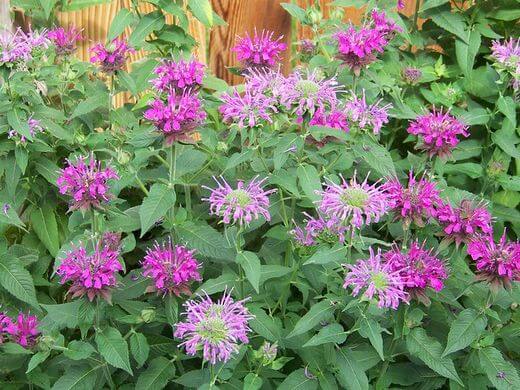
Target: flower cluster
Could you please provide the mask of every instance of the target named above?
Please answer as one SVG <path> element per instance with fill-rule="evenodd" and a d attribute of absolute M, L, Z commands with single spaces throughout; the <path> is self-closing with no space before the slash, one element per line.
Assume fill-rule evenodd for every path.
<path fill-rule="evenodd" d="M 186 321 L 177 323 L 175 329 L 174 336 L 184 340 L 180 345 L 184 347 L 188 355 L 194 355 L 202 349 L 203 359 L 213 364 L 220 362 L 227 362 L 234 354 L 238 352 L 239 342 L 246 344 L 249 342 L 247 335 L 249 331 L 248 323 L 253 317 L 244 305 L 246 300 L 234 301 L 230 292 L 224 292 L 223 296 L 216 303 L 207 295 L 196 300 L 190 300 L 184 304 Z"/>
<path fill-rule="evenodd" d="M 349 122 L 356 125 L 359 128 L 365 130 L 369 130 L 375 134 L 379 134 L 381 129 L 384 124 L 388 123 L 388 111 L 392 106 L 388 104 L 384 106 L 380 106 L 381 100 L 373 104 L 368 104 L 365 97 L 365 93 L 364 89 L 362 95 L 359 99 L 353 92 L 350 99 L 345 103 L 345 111 L 348 115 Z"/>
<path fill-rule="evenodd" d="M 92 56 L 90 59 L 90 63 L 97 63 L 101 71 L 105 73 L 110 74 L 122 69 L 129 54 L 134 53 L 134 49 L 130 47 L 126 41 L 122 39 L 114 39 L 110 44 L 104 45 L 100 43 L 91 48 Z"/>
<path fill-rule="evenodd" d="M 429 157 L 438 156 L 442 158 L 450 155 L 452 150 L 459 144 L 459 136 L 469 137 L 468 127 L 447 112 L 443 112 L 443 109 L 437 110 L 434 108 L 432 111 L 425 115 L 420 116 L 411 122 L 407 130 L 408 133 L 420 136 L 421 142 L 417 147 L 428 153 Z"/>
<path fill-rule="evenodd" d="M 228 123 L 235 123 L 240 128 L 253 128 L 262 124 L 262 121 L 272 123 L 272 115 L 278 111 L 276 104 L 276 99 L 257 91 L 246 84 L 245 92 L 241 94 L 235 89 L 230 93 L 225 93 L 221 95 L 223 103 L 219 108 L 225 122 Z"/>
<path fill-rule="evenodd" d="M 198 90 L 202 85 L 205 66 L 201 63 L 195 60 L 186 61 L 182 60 L 177 61 L 167 60 L 163 60 L 161 64 L 154 69 L 154 74 L 158 76 L 150 81 L 157 91 L 168 93 L 174 92 L 177 93 L 181 93 L 186 89 L 193 91 Z"/>
<path fill-rule="evenodd" d="M 309 125 L 316 126 L 324 126 L 344 131 L 349 133 L 350 129 L 348 118 L 346 113 L 342 110 L 332 110 L 326 113 L 323 109 L 318 109 L 314 114 L 310 120 Z"/>
<path fill-rule="evenodd" d="M 171 240 L 161 246 L 156 242 L 153 248 L 148 249 L 142 263 L 143 271 L 143 275 L 153 278 L 154 284 L 151 291 L 156 291 L 163 295 L 170 294 L 174 294 L 178 296 L 183 293 L 188 295 L 191 294 L 189 287 L 190 282 L 202 280 L 199 271 L 200 265 L 194 257 L 194 250 L 189 250 L 185 247 L 180 245 L 172 245 Z"/>
<path fill-rule="evenodd" d="M 244 64 L 243 65 L 246 72 L 251 69 L 264 69 L 273 68 L 281 59 L 281 54 L 287 47 L 285 43 L 280 41 L 284 38 L 281 36 L 275 39 L 273 38 L 274 32 L 263 30 L 259 35 L 256 29 L 252 38 L 248 33 L 243 37 L 238 37 L 236 45 L 231 50 L 237 53 L 237 59 Z"/>
<path fill-rule="evenodd" d="M 31 348 L 35 345 L 40 334 L 38 327 L 38 321 L 37 317 L 29 314 L 19 313 L 16 319 L 12 319 L 3 313 L 0 313 L 0 344 L 2 344 L 4 336 L 8 337 L 10 341 L 14 342 L 25 348 Z"/>
<path fill-rule="evenodd" d="M 305 225 L 303 228 L 298 226 L 290 232 L 298 244 L 302 246 L 312 246 L 321 242 L 332 243 L 338 242 L 343 243 L 345 242 L 345 235 L 349 228 L 347 225 L 342 224 L 340 220 L 334 217 L 327 219 L 322 216 L 316 218 L 312 217 L 306 213 L 303 214 L 308 218 L 305 221 Z"/>
<path fill-rule="evenodd" d="M 259 180 L 255 177 L 246 185 L 241 179 L 237 183 L 237 188 L 233 189 L 224 178 L 218 179 L 214 178 L 218 186 L 214 189 L 204 186 L 202 187 L 211 191 L 210 197 L 201 199 L 210 203 L 210 212 L 215 215 L 221 217 L 224 224 L 238 223 L 240 225 L 248 225 L 251 221 L 256 220 L 262 215 L 266 221 L 270 221 L 271 217 L 269 211 L 269 200 L 268 196 L 276 191 L 276 189 L 268 190 L 263 190 L 263 185 L 267 178 Z"/>
<path fill-rule="evenodd" d="M 10 66 L 27 64 L 39 50 L 46 49 L 49 45 L 49 40 L 46 31 L 36 32 L 31 31 L 26 33 L 19 28 L 13 33 L 6 29 L 2 29 L 0 32 L 0 64 L 6 64 Z"/>
<path fill-rule="evenodd" d="M 520 90 L 520 39 L 516 38 L 511 38 L 508 40 L 504 40 L 503 42 L 497 41 L 493 41 L 493 44 L 491 48 L 492 52 L 491 57 L 496 61 L 497 67 L 509 73 L 512 78 L 511 84 L 512 84 L 514 90 Z"/>
<path fill-rule="evenodd" d="M 41 133 L 45 131 L 44 130 L 39 120 L 29 117 L 27 120 L 28 131 L 31 137 L 35 137 L 37 133 Z M 27 142 L 27 138 L 24 134 L 19 134 L 15 129 L 11 129 L 8 133 L 8 138 L 24 144 Z"/>
<path fill-rule="evenodd" d="M 57 180 L 60 193 L 71 196 L 73 200 L 69 210 L 74 210 L 78 209 L 85 210 L 92 208 L 92 207 L 99 208 L 103 202 L 107 202 L 110 198 L 108 181 L 119 178 L 115 171 L 108 167 L 101 169 L 101 162 L 97 161 L 92 154 L 90 157 L 79 156 L 75 162 L 67 159 L 67 166 L 60 171 L 60 175 Z"/>
<path fill-rule="evenodd" d="M 62 56 L 67 56 L 73 54 L 76 50 L 76 46 L 78 41 L 82 40 L 82 36 L 81 31 L 73 27 L 66 29 L 62 27 L 58 27 L 53 29 L 48 32 L 47 37 L 51 40 L 54 45 L 57 55 Z"/>

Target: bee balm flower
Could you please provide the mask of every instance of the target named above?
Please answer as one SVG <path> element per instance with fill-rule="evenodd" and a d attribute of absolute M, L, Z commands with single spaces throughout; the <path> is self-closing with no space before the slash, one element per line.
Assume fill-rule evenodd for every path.
<path fill-rule="evenodd" d="M 92 63 L 98 63 L 100 70 L 106 73 L 113 73 L 122 69 L 126 61 L 128 55 L 134 52 L 134 49 L 128 46 L 127 41 L 120 39 L 116 39 L 106 46 L 100 43 L 96 44 L 91 50 L 93 54 L 89 61 Z"/>
<path fill-rule="evenodd" d="M 183 60 L 175 61 L 165 60 L 153 70 L 158 77 L 150 81 L 155 88 L 161 92 L 172 92 L 181 93 L 185 88 L 193 91 L 199 89 L 202 84 L 204 75 L 204 65 L 196 60 L 192 60 L 188 62 Z"/>
<path fill-rule="evenodd" d="M 62 56 L 66 56 L 75 53 L 77 41 L 82 40 L 82 35 L 80 31 L 74 27 L 70 27 L 69 29 L 64 29 L 63 27 L 59 27 L 49 31 L 47 36 L 55 46 L 56 54 Z"/>
<path fill-rule="evenodd" d="M 13 342 L 15 342 L 25 348 L 29 347 L 33 347 L 36 343 L 37 338 L 41 332 L 38 329 L 38 321 L 37 317 L 27 314 L 20 313 L 15 321 L 10 320 L 6 322 L 5 331 L 10 337 Z"/>
<path fill-rule="evenodd" d="M 243 63 L 245 69 L 266 68 L 273 68 L 281 59 L 281 52 L 286 49 L 286 43 L 280 42 L 283 37 L 273 38 L 273 32 L 262 30 L 259 36 L 256 29 L 252 38 L 248 33 L 245 37 L 239 37 L 236 44 L 231 50 L 237 53 L 237 59 Z"/>

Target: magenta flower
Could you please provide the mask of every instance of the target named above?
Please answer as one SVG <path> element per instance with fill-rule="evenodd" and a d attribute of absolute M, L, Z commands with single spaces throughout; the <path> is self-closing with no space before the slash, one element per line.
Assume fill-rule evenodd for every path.
<path fill-rule="evenodd" d="M 349 228 L 349 227 L 342 224 L 341 221 L 336 218 L 325 219 L 324 217 L 320 216 L 316 218 L 305 213 L 303 214 L 308 218 L 304 221 L 306 226 L 302 227 L 297 226 L 290 232 L 298 244 L 302 246 L 312 246 L 322 242 L 331 243 L 333 244 L 338 242 L 343 243 L 345 242 L 345 235 Z"/>
<path fill-rule="evenodd" d="M 483 234 L 492 234 L 491 215 L 486 208 L 475 204 L 470 200 L 466 199 L 461 201 L 459 206 L 456 209 L 447 203 L 440 206 L 437 211 L 437 218 L 439 222 L 443 227 L 443 231 L 449 241 L 454 241 L 458 247 L 462 242 L 467 243 L 474 238 Z"/>
<path fill-rule="evenodd" d="M 258 68 L 271 68 L 281 61 L 281 52 L 286 49 L 286 43 L 280 42 L 284 36 L 281 36 L 275 39 L 273 37 L 273 32 L 263 30 L 259 36 L 255 28 L 254 36 L 252 37 L 248 34 L 244 37 L 238 37 L 236 45 L 231 50 L 237 53 L 237 59 L 242 62 L 245 69 Z"/>
<path fill-rule="evenodd" d="M 36 316 L 20 313 L 15 321 L 9 320 L 8 322 L 4 317 L 4 329 L 6 334 L 10 335 L 11 340 L 25 348 L 30 348 L 34 346 L 40 333 L 38 329 L 38 320 Z"/>
<path fill-rule="evenodd" d="M 198 90 L 201 86 L 203 81 L 205 65 L 195 60 L 190 60 L 189 62 L 182 60 L 177 61 L 163 60 L 161 64 L 154 69 L 154 72 L 158 77 L 149 81 L 160 92 L 181 94 L 186 89 L 193 91 Z"/>
<path fill-rule="evenodd" d="M 398 0 L 397 3 L 397 7 L 400 11 L 401 10 L 405 8 L 405 1 L 403 0 Z"/>
<path fill-rule="evenodd" d="M 287 78 L 284 87 L 280 90 L 280 101 L 288 110 L 292 108 L 298 116 L 302 116 L 306 113 L 313 115 L 315 111 L 319 109 L 323 111 L 328 107 L 335 107 L 338 101 L 336 93 L 340 92 L 340 88 L 337 82 L 334 78 L 326 79 L 319 75 L 318 70 L 309 71 L 304 75 L 299 71 L 295 71 Z"/>
<path fill-rule="evenodd" d="M 83 39 L 81 31 L 72 26 L 68 29 L 64 29 L 63 27 L 58 27 L 53 29 L 48 32 L 47 36 L 55 46 L 56 54 L 60 56 L 67 56 L 73 54 L 76 50 L 77 42 Z"/>
<path fill-rule="evenodd" d="M 398 26 L 395 22 L 387 17 L 384 11 L 378 12 L 375 8 L 370 14 L 374 28 L 384 36 L 386 40 L 390 41 L 394 37 L 397 32 L 402 32 L 402 28 Z"/>
<path fill-rule="evenodd" d="M 44 130 L 39 120 L 37 120 L 31 117 L 30 116 L 27 120 L 27 124 L 29 129 L 29 133 L 31 137 L 35 137 L 37 133 L 41 133 L 45 131 Z M 27 138 L 23 135 L 18 133 L 16 130 L 12 129 L 8 131 L 8 138 L 10 139 L 14 139 L 22 144 L 24 144 L 27 142 Z"/>
<path fill-rule="evenodd" d="M 397 178 L 389 179 L 383 186 L 387 193 L 393 205 L 392 207 L 396 212 L 397 216 L 403 219 L 407 225 L 413 221 L 419 226 L 424 226 L 424 219 L 428 219 L 436 216 L 436 208 L 442 204 L 435 182 L 427 180 L 423 175 L 418 181 L 410 170 L 408 183 L 406 187 L 401 184 Z"/>
<path fill-rule="evenodd" d="M 5 313 L 1 312 L 0 313 L 0 345 L 2 345 L 5 341 L 4 337 L 7 333 L 7 328 L 11 323 L 11 319 Z"/>
<path fill-rule="evenodd" d="M 193 256 L 195 250 L 188 250 L 186 247 L 179 245 L 172 246 L 171 239 L 166 243 L 159 245 L 156 241 L 153 247 L 148 249 L 146 255 L 142 261 L 143 275 L 150 277 L 154 280 L 154 287 L 149 291 L 157 291 L 163 295 L 172 294 L 179 296 L 182 294 L 192 295 L 189 289 L 190 282 L 202 280 L 199 271 L 200 265 Z"/>
<path fill-rule="evenodd" d="M 359 75 L 361 70 L 376 60 L 378 53 L 382 53 L 388 42 L 380 32 L 374 29 L 367 27 L 362 27 L 358 29 L 351 25 L 347 30 L 338 32 L 334 36 L 337 42 L 337 49 L 338 51 L 337 58 L 344 62 L 356 75 Z"/>
<path fill-rule="evenodd" d="M 442 109 L 438 110 L 434 108 L 430 113 L 420 116 L 410 124 L 407 130 L 410 134 L 418 135 L 421 141 L 418 148 L 427 152 L 430 157 L 437 156 L 441 157 L 446 157 L 450 155 L 452 150 L 458 145 L 459 141 L 458 135 L 469 137 L 468 127 L 447 112 L 443 112 Z"/>
<path fill-rule="evenodd" d="M 345 132 L 349 132 L 350 129 L 348 120 L 347 115 L 344 110 L 338 110 L 336 109 L 326 112 L 321 109 L 317 109 L 311 119 L 308 125 L 320 126 L 324 126 L 344 131 Z"/>
<path fill-rule="evenodd" d="M 515 91 L 516 90 L 520 89 L 520 39 L 516 38 L 511 38 L 508 40 L 504 40 L 503 42 L 497 41 L 493 41 L 493 44 L 491 48 L 492 52 L 491 56 L 495 61 L 497 66 L 509 73 L 512 77 L 512 85 Z"/>
<path fill-rule="evenodd" d="M 396 245 L 389 251 L 383 254 L 385 261 L 390 264 L 392 270 L 400 273 L 401 277 L 404 281 L 406 291 L 413 295 L 421 294 L 427 287 L 431 287 L 436 291 L 442 290 L 444 286 L 443 280 L 447 279 L 448 275 L 444 262 L 435 256 L 431 250 L 424 249 L 424 244 L 420 245 L 417 241 L 413 241 L 408 250 L 403 252 Z"/>
<path fill-rule="evenodd" d="M 184 340 L 180 345 L 184 347 L 188 355 L 195 355 L 198 351 L 202 350 L 204 360 L 214 364 L 218 362 L 226 362 L 239 350 L 239 342 L 246 344 L 250 341 L 246 335 L 249 331 L 248 322 L 255 317 L 249 313 L 244 304 L 247 300 L 234 301 L 230 293 L 225 293 L 215 304 L 207 294 L 197 300 L 191 300 L 185 303 L 186 313 L 186 321 L 177 323 L 174 336 Z"/>
<path fill-rule="evenodd" d="M 89 157 L 79 156 L 75 163 L 67 159 L 67 166 L 60 171 L 60 175 L 57 181 L 60 193 L 71 196 L 73 200 L 69 210 L 77 210 L 75 209 L 87 210 L 92 207 L 99 208 L 101 204 L 110 200 L 108 180 L 119 179 L 115 171 L 108 167 L 101 169 L 101 162 L 97 161 L 93 154 Z"/>
<path fill-rule="evenodd" d="M 477 279 L 489 281 L 494 285 L 502 284 L 506 287 L 511 287 L 511 281 L 520 281 L 520 242 L 513 242 L 507 241 L 505 230 L 498 243 L 494 241 L 492 234 L 483 235 L 468 243 L 468 253 L 476 263 L 476 267 L 480 274 Z"/>
<path fill-rule="evenodd" d="M 100 43 L 97 44 L 89 50 L 94 54 L 90 59 L 90 63 L 98 63 L 100 70 L 106 73 L 113 73 L 122 69 L 127 59 L 128 55 L 135 52 L 134 48 L 129 47 L 126 41 L 121 39 L 115 39 L 106 46 Z"/>
<path fill-rule="evenodd" d="M 240 128 L 253 128 L 257 126 L 261 126 L 263 122 L 272 123 L 272 118 L 278 111 L 276 104 L 277 102 L 275 98 L 267 96 L 260 92 L 246 85 L 245 92 L 241 95 L 235 88 L 231 94 L 224 92 L 221 96 L 223 103 L 219 108 L 225 122 L 230 124 L 234 123 Z"/>
<path fill-rule="evenodd" d="M 189 134 L 202 124 L 206 118 L 206 114 L 203 109 L 201 101 L 197 95 L 185 92 L 181 95 L 169 94 L 166 103 L 159 98 L 154 99 L 150 104 L 150 108 L 144 112 L 144 118 L 152 122 L 157 129 L 165 135 L 167 145 L 171 145 L 175 140 L 186 141 L 190 140 Z"/>
<path fill-rule="evenodd" d="M 422 71 L 419 69 L 411 67 L 407 67 L 402 70 L 402 76 L 405 82 L 409 84 L 415 84 L 419 82 L 422 76 Z"/>
<path fill-rule="evenodd" d="M 201 199 L 210 203 L 210 213 L 221 217 L 224 224 L 238 223 L 240 225 L 248 225 L 253 219 L 257 220 L 260 216 L 264 217 L 266 221 L 270 221 L 269 204 L 269 200 L 268 196 L 276 191 L 276 189 L 269 190 L 265 190 L 261 187 L 267 179 L 258 180 L 258 176 L 252 179 L 247 185 L 241 179 L 237 183 L 237 188 L 233 189 L 223 177 L 219 180 L 214 178 L 218 186 L 215 190 L 205 186 L 202 187 L 211 191 L 210 197 Z"/>
<path fill-rule="evenodd" d="M 392 107 L 391 103 L 380 107 L 380 100 L 373 104 L 367 104 L 365 96 L 365 91 L 363 90 L 362 98 L 358 98 L 353 92 L 350 100 L 345 103 L 345 111 L 351 124 L 356 124 L 358 128 L 371 131 L 375 134 L 379 134 L 383 124 L 388 123 L 388 110 Z"/>
<path fill-rule="evenodd" d="M 351 225 L 356 228 L 361 228 L 363 225 L 378 222 L 382 216 L 386 214 L 391 205 L 390 200 L 382 187 L 376 184 L 368 184 L 368 175 L 362 183 L 357 183 L 355 174 L 348 183 L 341 175 L 342 184 L 338 185 L 330 181 L 326 184 L 326 189 L 320 192 L 322 199 L 318 202 L 318 206 L 321 213 L 329 218 L 338 218 L 346 225 Z"/>
<path fill-rule="evenodd" d="M 116 285 L 116 274 L 124 268 L 118 260 L 119 252 L 107 245 L 102 246 L 99 242 L 92 253 L 88 253 L 85 247 L 81 246 L 68 252 L 66 256 L 58 267 L 56 272 L 61 278 L 60 283 L 64 284 L 68 282 L 73 282 L 67 293 L 72 298 L 81 297 L 86 295 L 89 300 L 93 301 L 95 297 L 99 297 L 110 302 L 111 293 L 110 289 Z"/>
<path fill-rule="evenodd" d="M 270 69 L 266 70 L 260 69 L 251 69 L 245 77 L 245 84 L 246 90 L 253 94 L 260 93 L 265 96 L 276 99 L 274 100 L 278 105 L 283 92 L 286 88 L 286 78 L 281 74 L 279 69 L 275 71 Z"/>
<path fill-rule="evenodd" d="M 369 299 L 377 298 L 379 308 L 390 307 L 397 309 L 401 301 L 408 303 L 409 298 L 408 293 L 404 291 L 406 284 L 399 271 L 394 271 L 389 263 L 384 262 L 379 249 L 376 253 L 369 247 L 370 257 L 365 260 L 358 260 L 355 265 L 346 264 L 347 272 L 343 286 L 346 290 L 350 285 L 353 288 L 352 295 L 357 297 L 363 289 L 363 296 Z"/>

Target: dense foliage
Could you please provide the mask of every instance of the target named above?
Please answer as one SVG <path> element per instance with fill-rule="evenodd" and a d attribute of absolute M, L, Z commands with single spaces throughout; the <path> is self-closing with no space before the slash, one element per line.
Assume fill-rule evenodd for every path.
<path fill-rule="evenodd" d="M 149 1 L 157 10 L 143 15 L 136 7 L 119 11 L 110 28 L 107 41 L 93 46 L 91 63 L 79 62 L 73 55 L 82 33 L 72 26 L 53 27 L 53 8 L 68 8 L 59 1 L 17 1 L 34 20 L 32 32 L 3 33 L 0 43 L 0 172 L 2 176 L 0 222 L 0 375 L 2 388 L 85 389 L 235 388 L 254 389 L 484 388 L 519 389 L 520 303 L 520 133 L 517 121 L 520 75 L 519 10 L 517 1 L 425 1 L 409 19 L 396 11 L 403 2 L 336 0 L 327 19 L 316 6 L 305 10 L 291 3 L 282 5 L 312 36 L 287 48 L 274 30 L 239 36 L 234 51 L 244 67 L 230 70 L 245 76 L 243 86 L 229 87 L 188 54 L 196 43 L 187 32 L 189 12 L 208 27 L 223 23 L 204 0 L 183 2 Z M 344 21 L 344 7 L 366 5 L 361 26 Z M 128 72 L 123 69 L 130 53 L 143 48 L 149 53 Z M 282 75 L 277 65 L 283 56 L 292 56 L 294 70 Z M 117 108 L 112 98 L 123 91 L 129 102 Z M 165 13 L 176 16 L 177 25 L 165 24 Z M 128 26 L 132 31 L 126 40 L 119 37 Z"/>

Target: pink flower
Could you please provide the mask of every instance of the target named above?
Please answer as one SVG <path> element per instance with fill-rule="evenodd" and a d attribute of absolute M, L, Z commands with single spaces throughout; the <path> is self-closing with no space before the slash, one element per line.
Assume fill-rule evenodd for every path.
<path fill-rule="evenodd" d="M 44 130 L 39 120 L 37 120 L 31 117 L 30 116 L 27 120 L 27 125 L 29 129 L 29 133 L 31 137 L 35 137 L 37 133 L 41 133 L 45 131 Z M 23 144 L 27 143 L 27 138 L 23 135 L 18 133 L 16 130 L 12 129 L 8 131 L 8 137 L 9 139 L 13 139 L 13 138 Z"/>
<path fill-rule="evenodd" d="M 419 135 L 421 142 L 418 147 L 427 152 L 430 157 L 436 156 L 443 157 L 449 156 L 451 152 L 459 143 L 459 135 L 469 137 L 468 127 L 447 112 L 445 114 L 442 109 L 438 110 L 434 108 L 430 113 L 420 116 L 410 124 L 407 130 L 410 134 Z"/>
<path fill-rule="evenodd" d="M 182 60 L 177 61 L 163 60 L 161 64 L 154 69 L 154 72 L 158 77 L 150 81 L 155 88 L 161 92 L 182 94 L 183 90 L 187 89 L 193 91 L 197 91 L 201 86 L 203 81 L 205 65 L 195 60 L 190 60 L 189 62 Z"/>
<path fill-rule="evenodd" d="M 371 13 L 372 22 L 374 26 L 374 29 L 378 31 L 389 41 L 394 37 L 397 32 L 402 32 L 402 28 L 398 26 L 394 21 L 386 17 L 385 11 L 378 12 L 375 8 Z"/>
<path fill-rule="evenodd" d="M 337 129 L 346 132 L 350 131 L 347 115 L 344 110 L 338 110 L 336 109 L 325 112 L 325 111 L 321 109 L 317 109 L 311 119 L 308 125 L 320 126 L 324 126 Z"/>
<path fill-rule="evenodd" d="M 393 106 L 390 104 L 380 106 L 382 99 L 373 104 L 367 104 L 365 96 L 365 92 L 363 89 L 362 97 L 358 98 L 353 92 L 350 99 L 345 103 L 345 111 L 351 124 L 355 124 L 358 128 L 371 131 L 375 134 L 379 134 L 383 124 L 388 123 L 388 110 Z"/>
<path fill-rule="evenodd" d="M 346 264 L 347 272 L 343 286 L 346 290 L 350 285 L 353 288 L 352 295 L 357 297 L 362 290 L 364 290 L 363 296 L 369 299 L 377 298 L 379 308 L 390 307 L 397 309 L 401 301 L 408 303 L 409 298 L 408 293 L 404 291 L 406 284 L 399 271 L 394 271 L 389 263 L 385 263 L 379 249 L 376 253 L 369 247 L 370 257 L 365 260 L 358 260 L 355 265 Z"/>
<path fill-rule="evenodd" d="M 322 242 L 334 244 L 338 242 L 343 243 L 345 242 L 345 234 L 349 229 L 349 227 L 342 224 L 341 221 L 336 218 L 326 219 L 324 217 L 320 216 L 316 218 L 304 213 L 304 214 L 308 219 L 305 220 L 305 225 L 303 228 L 298 226 L 290 232 L 297 243 L 302 246 L 312 246 Z"/>
<path fill-rule="evenodd" d="M 253 38 L 248 34 L 244 37 L 238 37 L 236 45 L 231 50 L 237 53 L 237 59 L 244 64 L 244 68 L 271 68 L 281 61 L 281 52 L 286 49 L 286 44 L 280 41 L 282 40 L 283 36 L 273 39 L 273 32 L 262 30 L 260 36 L 255 29 Z"/>
<path fill-rule="evenodd" d="M 161 246 L 156 241 L 153 248 L 149 248 L 142 262 L 143 271 L 143 275 L 150 277 L 154 280 L 154 284 L 153 291 L 158 291 L 164 295 L 169 294 L 174 294 L 178 296 L 182 293 L 190 295 L 189 284 L 193 281 L 200 281 L 201 279 L 199 272 L 200 265 L 193 256 L 195 250 L 188 250 L 186 247 L 179 245 L 172 246 L 171 239 L 166 243 Z"/>
<path fill-rule="evenodd" d="M 20 313 L 15 321 L 9 320 L 8 322 L 4 317 L 4 326 L 5 332 L 10 336 L 11 340 L 25 348 L 30 348 L 34 346 L 40 333 L 38 329 L 38 320 L 36 316 Z"/>
<path fill-rule="evenodd" d="M 466 199 L 461 201 L 458 207 L 454 208 L 448 203 L 442 205 L 438 208 L 437 215 L 437 219 L 443 227 L 443 231 L 450 241 L 453 239 L 458 247 L 462 242 L 467 243 L 477 236 L 484 234 L 492 234 L 491 216 L 487 209 L 474 204 L 471 200 Z"/>
<path fill-rule="evenodd" d="M 408 183 L 406 187 L 401 184 L 397 178 L 390 179 L 383 186 L 387 193 L 393 205 L 393 209 L 397 212 L 398 217 L 403 218 L 407 224 L 413 221 L 419 226 L 424 226 L 424 219 L 435 217 L 436 213 L 436 208 L 442 204 L 438 191 L 436 187 L 436 183 L 428 180 L 423 176 L 418 181 L 410 170 Z"/>
<path fill-rule="evenodd" d="M 121 39 L 114 39 L 111 43 L 106 46 L 100 43 L 97 44 L 90 50 L 93 54 L 89 61 L 92 63 L 98 63 L 100 70 L 106 73 L 113 73 L 122 69 L 126 61 L 128 55 L 135 52 L 134 48 L 129 47 L 126 41 Z"/>
<path fill-rule="evenodd" d="M 215 190 L 205 186 L 202 187 L 211 191 L 210 197 L 201 199 L 210 203 L 210 213 L 222 217 L 224 224 L 238 223 L 240 225 L 248 225 L 253 219 L 257 220 L 260 216 L 264 217 L 266 221 L 270 221 L 269 204 L 269 200 L 268 196 L 277 191 L 274 189 L 265 191 L 262 187 L 267 178 L 258 181 L 258 177 L 254 177 L 246 186 L 243 180 L 237 181 L 237 188 L 233 189 L 223 177 L 220 181 L 214 178 L 218 186 Z"/>
<path fill-rule="evenodd" d="M 82 36 L 81 31 L 73 27 L 68 28 L 70 29 L 65 29 L 62 27 L 58 27 L 53 29 L 48 32 L 47 37 L 51 40 L 55 47 L 56 53 L 57 55 L 64 56 L 70 55 L 74 53 L 76 49 L 77 41 L 82 40 Z"/>
<path fill-rule="evenodd" d="M 510 74 L 512 78 L 511 83 L 515 91 L 516 90 L 520 89 L 520 39 L 516 38 L 510 38 L 509 40 L 505 40 L 502 42 L 495 40 L 491 48 L 492 52 L 491 56 L 496 62 L 497 66 Z"/>
<path fill-rule="evenodd" d="M 2 29 L 0 32 L 0 63 L 4 63 L 12 65 L 17 64 L 25 64 L 33 59 L 33 54 L 39 49 L 45 49 L 48 47 L 49 43 L 45 30 L 38 32 L 31 31 L 27 33 L 23 32 L 19 27 L 17 30 L 13 33 L 6 29 Z"/>
<path fill-rule="evenodd" d="M 263 122 L 272 123 L 272 118 L 278 111 L 276 104 L 277 102 L 275 98 L 264 95 L 263 93 L 250 87 L 246 84 L 245 92 L 241 95 L 235 88 L 231 94 L 224 92 L 221 96 L 223 103 L 219 108 L 225 122 L 228 123 L 234 123 L 240 128 L 253 128 L 257 126 L 261 126 Z"/>
<path fill-rule="evenodd" d="M 222 298 L 215 303 L 207 294 L 197 300 L 191 300 L 185 303 L 186 313 L 186 321 L 175 324 L 174 336 L 184 340 L 180 345 L 184 347 L 188 355 L 195 355 L 198 351 L 202 350 L 204 360 L 214 364 L 218 362 L 226 362 L 239 350 L 239 343 L 247 344 L 249 340 L 247 334 L 250 330 L 247 323 L 254 318 L 249 312 L 244 304 L 247 300 L 234 301 L 229 293 L 224 292 Z"/>
<path fill-rule="evenodd" d="M 363 225 L 378 222 L 382 216 L 386 214 L 391 205 L 389 198 L 381 187 L 376 184 L 367 184 L 368 175 L 362 183 L 357 183 L 355 175 L 348 182 L 341 176 L 342 183 L 339 185 L 332 182 L 326 183 L 326 190 L 319 192 L 322 198 L 318 202 L 318 206 L 321 213 L 329 218 L 338 218 L 345 225 L 351 224 L 354 228 L 361 228 Z"/>
<path fill-rule="evenodd" d="M 397 3 L 397 7 L 400 11 L 401 10 L 405 8 L 405 1 L 403 0 L 398 0 Z"/>
<path fill-rule="evenodd" d="M 72 295 L 72 298 L 80 297 L 84 295 L 91 301 L 98 296 L 110 302 L 110 289 L 116 285 L 116 276 L 123 268 L 118 259 L 120 253 L 109 246 L 98 243 L 96 247 L 92 253 L 88 253 L 85 247 L 81 246 L 68 252 L 66 256 L 58 267 L 56 272 L 61 278 L 60 283 L 64 284 L 68 282 L 73 282 L 67 293 Z"/>
<path fill-rule="evenodd" d="M 119 179 L 115 171 L 108 167 L 104 169 L 101 168 L 101 162 L 96 161 L 92 154 L 87 162 L 87 157 L 79 156 L 75 163 L 67 159 L 67 166 L 60 171 L 60 175 L 57 181 L 60 193 L 69 195 L 74 199 L 69 210 L 74 210 L 79 209 L 86 210 L 92 207 L 99 208 L 103 202 L 108 202 L 110 199 L 108 180 Z"/>

